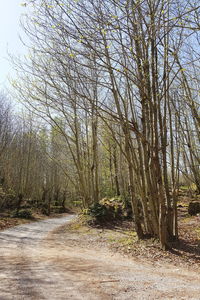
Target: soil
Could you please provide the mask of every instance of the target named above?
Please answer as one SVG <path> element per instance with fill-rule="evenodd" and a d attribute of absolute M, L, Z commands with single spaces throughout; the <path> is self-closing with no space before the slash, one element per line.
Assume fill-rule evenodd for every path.
<path fill-rule="evenodd" d="M 69 226 L 69 223 L 75 216 L 66 216 L 62 218 L 44 220 L 11 228 L 0 233 L 0 257 L 1 261 L 0 270 L 0 299 L 4 300 L 15 299 L 46 299 L 101 300 L 164 299 L 200 299 L 200 270 L 194 271 L 184 266 L 178 267 L 171 263 L 163 262 L 153 264 L 146 259 L 130 258 L 108 249 L 104 240 L 96 244 L 95 235 L 97 232 L 92 233 L 86 228 L 74 224 Z M 99 234 L 106 231 L 98 228 L 90 230 L 99 230 Z"/>

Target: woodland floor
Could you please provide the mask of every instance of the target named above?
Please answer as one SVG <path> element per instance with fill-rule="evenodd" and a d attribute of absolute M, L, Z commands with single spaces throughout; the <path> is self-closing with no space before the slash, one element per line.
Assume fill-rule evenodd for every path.
<path fill-rule="evenodd" d="M 174 247 L 170 253 L 159 250 L 157 242 L 152 240 L 138 242 L 129 222 L 115 224 L 109 228 L 92 228 L 84 225 L 74 216 L 65 216 L 61 218 L 48 219 L 18 226 L 0 232 L 0 300 L 23 299 L 32 299 L 37 300 L 44 299 L 53 300 L 57 299 L 88 300 L 101 300 L 166 299 L 200 299 L 200 254 L 199 217 L 191 217 L 187 215 L 187 207 L 189 198 L 182 196 L 179 203 L 180 233 L 180 244 Z"/>
<path fill-rule="evenodd" d="M 76 233 L 70 233 L 66 230 L 68 226 L 63 225 L 72 220 L 73 216 L 67 216 L 57 219 L 51 219 L 25 224 L 0 232 L 0 299 L 5 300 L 11 300 L 32 299 L 37 300 L 44 299 L 53 300 L 57 299 L 88 300 L 119 300 L 148 299 L 199 299 L 200 291 L 200 272 L 190 270 L 186 267 L 176 267 L 172 264 L 162 263 L 153 264 L 146 259 L 129 258 L 118 253 L 114 253 L 106 247 L 101 247 L 100 245 L 84 244 L 85 234 Z"/>
<path fill-rule="evenodd" d="M 196 216 L 190 216 L 188 213 L 188 205 L 191 200 L 191 196 L 187 196 L 186 192 L 180 192 L 178 207 L 179 240 L 180 241 L 173 244 L 173 248 L 169 251 L 165 251 L 161 250 L 158 241 L 154 239 L 147 239 L 143 241 L 138 241 L 135 233 L 133 229 L 133 225 L 131 221 L 119 221 L 112 224 L 106 224 L 101 228 L 96 228 L 88 226 L 81 218 L 74 220 L 71 224 L 59 230 L 67 232 L 68 242 L 71 246 L 80 245 L 80 247 L 93 248 L 106 248 L 115 253 L 118 252 L 128 257 L 132 257 L 147 261 L 156 264 L 169 263 L 179 267 L 181 266 L 196 270 L 200 270 L 200 213 Z M 196 196 L 195 200 L 200 199 L 200 196 Z"/>

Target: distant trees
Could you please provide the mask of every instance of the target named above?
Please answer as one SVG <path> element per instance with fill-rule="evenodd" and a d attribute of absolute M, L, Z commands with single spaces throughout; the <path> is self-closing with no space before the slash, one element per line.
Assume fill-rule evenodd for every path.
<path fill-rule="evenodd" d="M 23 62 L 15 62 L 22 72 L 21 79 L 14 84 L 26 106 L 36 114 L 49 123 L 52 129 L 51 138 L 51 151 L 47 150 L 52 160 L 52 180 L 47 185 L 52 187 L 54 196 L 60 192 L 60 171 L 66 179 L 71 189 L 77 192 L 82 200 L 82 205 L 86 207 L 106 195 L 121 195 L 131 203 L 138 237 L 142 238 L 146 235 L 158 237 L 163 248 L 170 247 L 171 241 L 178 238 L 177 217 L 177 200 L 180 175 L 184 175 L 199 188 L 199 59 L 197 50 L 199 46 L 198 16 L 199 8 L 197 1 L 177 1 L 166 0 L 122 1 L 108 0 L 104 1 L 88 0 L 71 1 L 31 0 L 31 15 L 24 19 L 23 26 L 30 40 L 29 57 Z"/>
<path fill-rule="evenodd" d="M 3 93 L 1 93 L 0 96 L 0 158 L 2 157 L 6 150 L 12 140 L 13 135 L 12 134 L 13 129 L 12 126 L 12 120 L 11 107 L 6 95 Z M 1 168 L 0 173 L 1 171 L 0 177 L 1 175 L 1 181 L 3 181 L 4 180 L 2 170 Z"/>
<path fill-rule="evenodd" d="M 46 207 L 46 213 L 48 209 L 49 199 L 52 199 L 52 205 L 63 206 L 64 209 L 67 188 L 67 178 L 62 170 L 59 166 L 59 152 L 56 153 L 53 135 L 55 135 L 52 128 L 46 129 L 46 125 L 42 124 L 38 127 L 39 123 L 35 127 L 36 119 L 30 113 L 19 115 L 13 111 L 11 103 L 5 94 L 1 94 L 0 113 L 0 145 L 1 149 L 0 162 L 0 209 L 11 208 L 19 210 L 21 205 L 25 203 L 29 206 L 38 207 Z"/>

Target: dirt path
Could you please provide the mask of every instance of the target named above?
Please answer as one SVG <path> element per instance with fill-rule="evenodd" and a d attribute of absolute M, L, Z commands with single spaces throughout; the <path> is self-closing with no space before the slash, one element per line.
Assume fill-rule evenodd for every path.
<path fill-rule="evenodd" d="M 50 299 L 95 300 L 152 299 L 200 299 L 200 273 L 195 273 L 168 265 L 154 266 L 125 258 L 119 255 L 113 255 L 106 251 L 101 250 L 97 251 L 77 247 L 73 248 L 67 245 L 64 239 L 58 235 L 49 234 L 58 227 L 71 220 L 73 216 L 68 216 L 63 218 L 46 220 L 41 222 L 22 225 L 5 231 L 0 233 L 0 300 L 9 299 Z"/>

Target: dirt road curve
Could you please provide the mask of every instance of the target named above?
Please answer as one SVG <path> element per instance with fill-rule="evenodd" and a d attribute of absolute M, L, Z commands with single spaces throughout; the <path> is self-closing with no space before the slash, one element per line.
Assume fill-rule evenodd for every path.
<path fill-rule="evenodd" d="M 176 268 L 172 266 L 154 266 L 127 259 L 101 250 L 97 251 L 69 247 L 65 242 L 64 238 L 50 233 L 59 226 L 71 220 L 72 216 L 67 217 L 56 219 L 51 219 L 39 222 L 19 226 L 0 233 L 0 300 L 15 299 L 42 299 L 55 300 L 59 299 L 86 300 L 94 300 L 151 299 L 200 299 L 200 275 L 186 270 Z"/>

